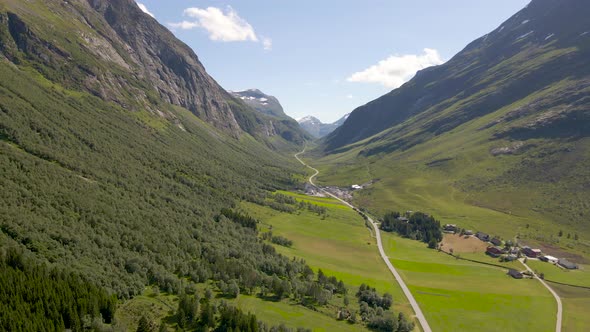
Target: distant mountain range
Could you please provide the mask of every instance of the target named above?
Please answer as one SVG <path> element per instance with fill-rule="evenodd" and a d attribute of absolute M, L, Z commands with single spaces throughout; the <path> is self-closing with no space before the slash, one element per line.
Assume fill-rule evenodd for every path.
<path fill-rule="evenodd" d="M 335 122 L 327 124 L 323 123 L 318 119 L 312 116 L 308 116 L 301 118 L 297 120 L 302 128 L 311 135 L 316 138 L 320 138 L 325 136 L 329 134 L 339 127 L 345 122 L 348 117 L 350 113 L 348 113 L 341 118 Z"/>

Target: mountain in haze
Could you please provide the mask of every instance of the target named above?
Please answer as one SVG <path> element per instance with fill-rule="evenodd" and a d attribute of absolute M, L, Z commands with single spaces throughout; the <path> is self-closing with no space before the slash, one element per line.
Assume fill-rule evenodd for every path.
<path fill-rule="evenodd" d="M 339 127 L 345 122 L 348 117 L 350 113 L 345 115 L 341 118 L 335 122 L 328 124 L 324 124 L 318 119 L 312 116 L 308 116 L 298 119 L 299 125 L 307 132 L 316 138 L 320 138 L 325 136 L 329 134 Z"/>
<path fill-rule="evenodd" d="M 582 0 L 535 0 L 494 30 L 471 43 L 446 63 L 420 71 L 409 82 L 385 95 L 354 110 L 344 124 L 324 139 L 322 149 L 325 154 L 348 153 L 358 168 L 373 167 L 368 173 L 384 180 L 374 187 L 386 190 L 403 187 L 410 193 L 409 185 L 424 184 L 417 189 L 435 188 L 442 193 L 459 192 L 465 194 L 465 210 L 474 205 L 511 215 L 527 216 L 532 220 L 546 220 L 543 230 L 554 224 L 567 225 L 571 230 L 587 233 L 587 216 L 590 211 L 586 198 L 590 196 L 590 29 L 590 2 Z M 441 205 L 439 213 L 457 217 L 447 208 L 456 202 Z M 372 198 L 387 199 L 388 195 L 373 194 Z M 345 167 L 340 167 L 344 173 L 357 174 Z M 538 233 L 535 238 L 547 238 L 547 234 Z M 383 206 L 400 202 L 382 201 Z M 424 200 L 424 206 L 432 206 L 432 201 Z M 506 229 L 506 236 L 514 236 L 510 229 Z M 406 206 L 411 209 L 421 206 Z"/>

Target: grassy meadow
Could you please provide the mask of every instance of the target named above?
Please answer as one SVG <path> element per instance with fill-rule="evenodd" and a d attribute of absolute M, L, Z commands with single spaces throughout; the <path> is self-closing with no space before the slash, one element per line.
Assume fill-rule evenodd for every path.
<path fill-rule="evenodd" d="M 331 198 L 310 197 L 305 195 L 281 192 L 294 197 L 299 201 L 304 200 L 327 208 L 326 218 L 307 211 L 299 211 L 292 214 L 279 212 L 269 208 L 249 203 L 242 203 L 241 208 L 256 218 L 263 224 L 259 227 L 261 231 L 272 230 L 273 234 L 283 236 L 293 241 L 292 248 L 275 246 L 278 251 L 289 257 L 296 257 L 305 259 L 306 263 L 316 270 L 320 268 L 328 275 L 332 275 L 343 280 L 346 285 L 350 287 L 348 296 L 351 304 L 356 302 L 354 295 L 362 283 L 375 287 L 379 293 L 387 292 L 393 295 L 395 312 L 401 311 L 412 316 L 411 308 L 395 280 L 379 256 L 374 238 L 366 227 L 363 220 L 358 214 Z M 260 314 L 261 319 L 272 319 L 277 317 L 272 308 L 277 303 L 270 303 L 272 309 L 267 309 L 268 302 L 264 302 Z M 327 318 L 327 323 L 332 324 L 335 312 L 326 312 Z M 299 306 L 289 306 L 284 309 L 289 313 L 291 309 L 299 311 Z M 275 309 L 281 311 L 282 303 Z M 361 325 L 357 324 L 354 328 L 359 329 Z M 314 327 L 322 327 L 319 322 Z M 341 303 L 342 299 L 334 299 Z"/>
<path fill-rule="evenodd" d="M 423 310 L 430 325 L 436 331 L 554 331 L 556 304 L 550 293 L 537 281 L 528 279 L 516 280 L 508 276 L 505 269 L 459 260 L 435 250 L 427 249 L 425 244 L 415 241 L 401 238 L 386 232 L 383 236 L 384 247 L 393 265 L 397 268 Z M 518 264 L 513 262 L 506 266 L 512 266 Z"/>
<path fill-rule="evenodd" d="M 586 289 L 577 287 L 571 287 L 550 282 L 549 285 L 558 293 L 562 300 L 564 308 L 564 314 L 563 327 L 564 331 L 580 331 L 585 330 L 590 323 L 590 316 L 587 315 L 588 308 L 590 308 L 590 289 Z M 581 264 L 578 270 L 571 270 L 563 269 L 549 263 L 533 260 L 528 260 L 527 265 L 539 273 L 543 273 L 546 280 L 580 286 L 590 287 L 590 266 Z"/>
<path fill-rule="evenodd" d="M 506 148 L 518 143 L 508 140 L 491 139 L 495 131 L 483 128 L 522 104 L 516 103 L 492 113 L 473 120 L 442 134 L 423 141 L 405 149 L 395 149 L 397 140 L 406 138 L 396 136 L 413 127 L 411 121 L 404 126 L 396 127 L 327 155 L 323 155 L 318 151 L 312 151 L 302 157 L 311 159 L 308 163 L 321 171 L 316 181 L 322 185 L 348 186 L 373 180 L 373 185 L 355 193 L 355 203 L 379 215 L 389 210 L 404 211 L 408 210 L 429 212 L 445 223 L 457 223 L 460 227 L 483 231 L 508 239 L 519 235 L 526 244 L 547 243 L 590 258 L 590 232 L 584 220 L 590 208 L 587 194 L 581 191 L 580 179 L 588 175 L 588 170 L 580 160 L 590 155 L 589 139 L 582 139 L 578 141 L 531 139 L 523 143 L 525 147 L 519 153 L 493 156 L 491 151 L 498 148 Z M 549 91 L 544 91 L 530 98 L 541 96 Z M 560 230 L 565 235 L 558 237 Z"/>

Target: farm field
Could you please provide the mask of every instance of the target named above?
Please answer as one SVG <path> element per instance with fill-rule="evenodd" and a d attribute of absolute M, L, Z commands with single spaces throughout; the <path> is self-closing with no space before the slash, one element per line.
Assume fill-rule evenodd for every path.
<path fill-rule="evenodd" d="M 564 313 L 563 322 L 563 327 L 562 331 L 585 331 L 590 323 L 590 317 L 588 314 L 588 308 L 590 308 L 590 290 L 574 287 L 565 286 L 552 283 L 549 283 L 552 288 L 558 293 L 562 300 Z"/>
<path fill-rule="evenodd" d="M 549 292 L 537 281 L 528 279 L 516 280 L 509 277 L 504 269 L 463 261 L 427 248 L 425 244 L 388 233 L 383 233 L 384 246 L 394 266 L 398 269 L 422 308 L 433 330 L 448 331 L 554 331 L 556 307 L 555 301 Z"/>
<path fill-rule="evenodd" d="M 563 324 L 564 331 L 580 331 L 585 330 L 590 323 L 590 317 L 586 314 L 590 308 L 590 289 L 565 286 L 550 282 L 549 284 L 559 295 L 562 299 L 564 310 L 564 319 Z M 545 279 L 562 283 L 581 286 L 590 287 L 590 273 L 588 265 L 579 265 L 579 270 L 566 270 L 549 263 L 535 260 L 528 260 L 527 263 L 533 270 L 544 274 Z"/>
<path fill-rule="evenodd" d="M 590 287 L 590 266 L 578 264 L 580 269 L 576 270 L 566 270 L 552 264 L 536 260 L 529 259 L 527 263 L 533 270 L 544 274 L 545 279 L 552 281 L 574 285 Z"/>
<path fill-rule="evenodd" d="M 250 203 L 242 203 L 241 208 L 257 219 L 263 224 L 259 226 L 261 233 L 272 226 L 272 234 L 283 236 L 294 242 L 291 248 L 275 246 L 278 251 L 287 256 L 303 258 L 315 271 L 320 267 L 325 274 L 335 276 L 351 288 L 348 296 L 351 303 L 356 301 L 354 294 L 362 283 L 375 287 L 379 293 L 391 293 L 394 300 L 394 312 L 403 312 L 410 316 L 413 314 L 407 300 L 391 274 L 379 256 L 375 241 L 366 227 L 362 218 L 355 212 L 330 198 L 311 197 L 304 195 L 287 193 L 300 201 L 304 200 L 327 208 L 327 215 L 324 219 L 316 214 L 306 211 L 299 211 L 292 214 L 280 212 L 264 207 Z"/>

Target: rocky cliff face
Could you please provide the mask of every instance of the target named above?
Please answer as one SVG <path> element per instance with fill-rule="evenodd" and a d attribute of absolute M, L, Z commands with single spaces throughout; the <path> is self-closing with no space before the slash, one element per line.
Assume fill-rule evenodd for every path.
<path fill-rule="evenodd" d="M 160 106 L 162 102 L 186 108 L 203 120 L 237 138 L 244 131 L 256 137 L 266 137 L 270 135 L 281 135 L 281 130 L 273 125 L 273 121 L 234 98 L 210 77 L 194 52 L 154 19 L 141 11 L 133 0 L 73 0 L 69 1 L 53 0 L 31 0 L 24 3 L 17 0 L 6 0 L 0 6 L 0 55 L 17 64 L 26 62 L 33 65 L 48 79 L 75 89 L 84 89 L 103 99 L 115 102 L 128 109 L 148 109 L 154 113 L 173 120 L 174 115 L 164 112 Z M 68 21 L 60 21 L 55 17 L 69 17 Z"/>
<path fill-rule="evenodd" d="M 169 31 L 139 9 L 133 0 L 88 0 L 89 5 L 107 22 L 110 28 L 108 32 L 109 38 L 129 51 L 129 59 L 132 63 L 128 64 L 133 70 L 137 77 L 150 83 L 163 99 L 167 102 L 187 108 L 201 118 L 219 128 L 225 129 L 235 133 L 240 127 L 235 118 L 231 107 L 226 101 L 229 97 L 226 91 L 221 88 L 206 72 L 195 53 L 186 45 L 175 38 Z M 87 15 L 95 13 L 82 11 Z"/>

